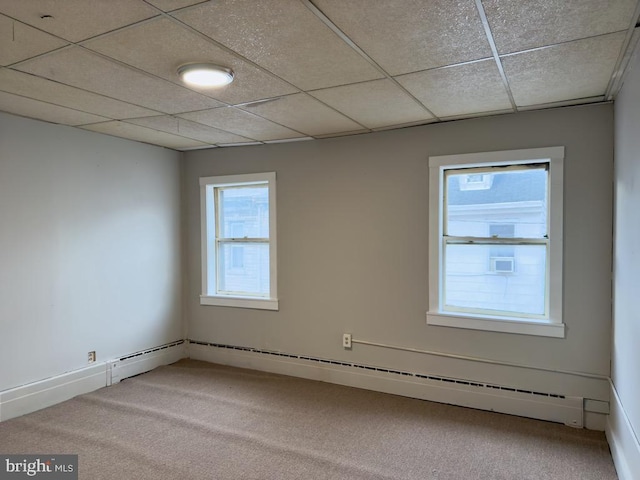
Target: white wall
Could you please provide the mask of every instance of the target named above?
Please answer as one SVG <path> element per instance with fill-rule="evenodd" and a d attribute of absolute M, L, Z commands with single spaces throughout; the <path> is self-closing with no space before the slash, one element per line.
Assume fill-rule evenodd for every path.
<path fill-rule="evenodd" d="M 100 361 L 181 339 L 180 182 L 179 154 L 169 150 L 71 128 L 0 114 L 0 391 L 87 366 L 87 351 L 95 350 Z"/>
<path fill-rule="evenodd" d="M 612 378 L 617 394 L 612 396 L 612 428 L 608 433 L 625 453 L 629 469 L 634 468 L 636 473 L 628 478 L 640 478 L 640 445 L 637 440 L 640 435 L 640 276 L 640 65 L 640 49 L 638 49 L 622 89 L 615 102 L 615 174 L 614 315 L 612 357 Z"/>
<path fill-rule="evenodd" d="M 609 104 L 495 116 L 356 136 L 295 143 L 219 149 L 186 153 L 183 174 L 188 242 L 188 289 L 186 309 L 191 340 L 245 346 L 509 385 L 536 390 L 608 401 L 608 382 L 574 376 L 449 359 L 355 344 L 351 352 L 341 348 L 342 332 L 350 332 L 357 339 L 541 367 L 608 375 L 610 358 L 613 144 L 613 107 Z M 566 339 L 559 339 L 477 331 L 425 325 L 428 296 L 427 233 L 428 209 L 428 156 L 551 146 L 565 146 L 565 238 L 564 317 L 567 327 Z M 279 312 L 200 306 L 200 230 L 198 177 L 205 176 L 258 172 L 277 171 Z"/>

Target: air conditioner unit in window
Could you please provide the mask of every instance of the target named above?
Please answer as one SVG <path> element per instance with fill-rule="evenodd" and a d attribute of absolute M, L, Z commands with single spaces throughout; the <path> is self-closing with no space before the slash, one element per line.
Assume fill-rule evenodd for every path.
<path fill-rule="evenodd" d="M 490 266 L 491 272 L 498 273 L 514 273 L 514 257 L 490 257 Z"/>

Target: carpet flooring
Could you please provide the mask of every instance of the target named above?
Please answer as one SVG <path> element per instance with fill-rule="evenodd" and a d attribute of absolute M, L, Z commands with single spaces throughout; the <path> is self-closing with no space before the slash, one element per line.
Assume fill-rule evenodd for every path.
<path fill-rule="evenodd" d="M 162 479 L 310 479 L 382 479 L 459 480 L 473 479 L 522 480 L 612 480 L 617 478 L 604 434 L 535 420 L 463 408 L 324 383 L 188 360 L 184 360 L 31 414 L 0 423 L 0 454 L 79 454 L 79 479 L 157 480 Z"/>

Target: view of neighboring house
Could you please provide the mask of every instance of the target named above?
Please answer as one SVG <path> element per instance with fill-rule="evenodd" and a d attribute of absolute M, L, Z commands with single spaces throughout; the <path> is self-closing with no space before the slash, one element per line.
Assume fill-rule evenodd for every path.
<path fill-rule="evenodd" d="M 220 213 L 217 239 L 216 237 L 219 262 L 217 271 L 218 279 L 218 292 L 234 292 L 242 295 L 265 296 L 269 294 L 269 211 L 268 190 L 266 186 L 255 185 L 247 187 L 228 187 L 216 188 L 214 193 L 217 197 L 217 208 Z"/>
<path fill-rule="evenodd" d="M 446 178 L 445 262 L 444 292 L 446 308 L 452 310 L 494 313 L 501 312 L 509 316 L 520 312 L 530 316 L 544 315 L 546 299 L 545 290 L 547 270 L 547 188 L 548 174 L 545 166 L 524 166 L 520 169 L 504 171 L 497 170 L 465 169 L 451 171 Z"/>

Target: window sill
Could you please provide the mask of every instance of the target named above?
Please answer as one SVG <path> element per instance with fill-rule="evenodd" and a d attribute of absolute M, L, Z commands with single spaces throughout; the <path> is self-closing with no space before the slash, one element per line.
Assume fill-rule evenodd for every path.
<path fill-rule="evenodd" d="M 528 335 L 561 338 L 565 338 L 565 324 L 561 323 L 553 323 L 542 321 L 534 321 L 506 318 L 500 318 L 449 313 L 437 312 L 427 312 L 427 325 L 441 326 L 477 330 Z"/>
<path fill-rule="evenodd" d="M 267 310 L 271 310 L 275 311 L 279 310 L 279 303 L 277 299 L 254 298 L 250 297 L 213 296 L 209 295 L 200 295 L 200 305 L 219 306 L 256 309 Z"/>

